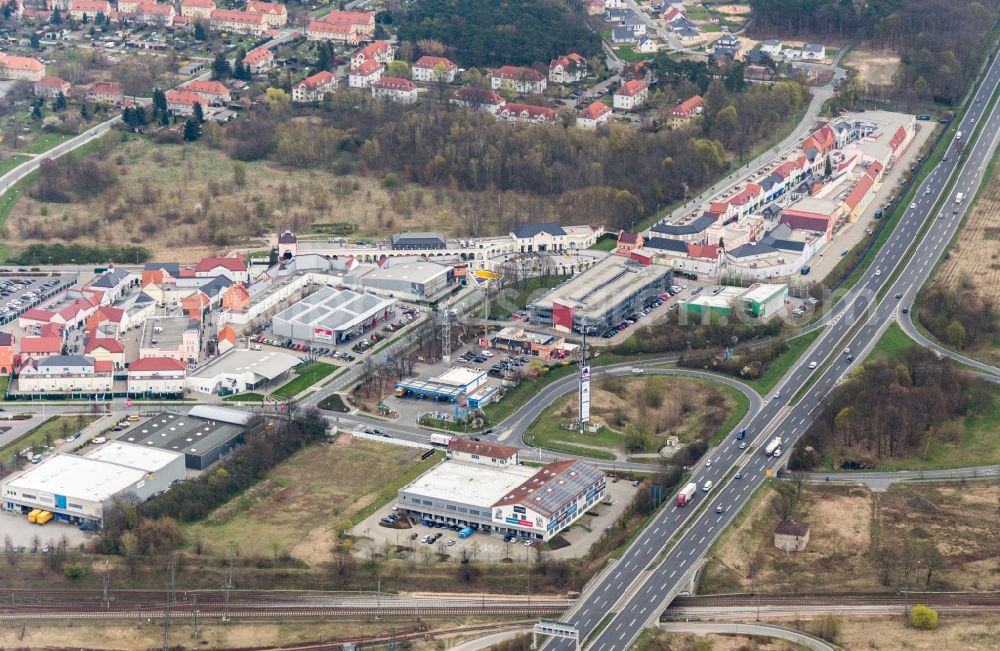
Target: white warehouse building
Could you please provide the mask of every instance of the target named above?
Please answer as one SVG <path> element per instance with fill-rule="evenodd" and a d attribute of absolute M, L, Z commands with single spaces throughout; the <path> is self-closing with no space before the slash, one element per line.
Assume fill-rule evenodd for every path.
<path fill-rule="evenodd" d="M 371 328 L 380 321 L 391 318 L 394 313 L 395 300 L 347 290 L 339 290 L 329 287 L 323 287 L 273 317 L 272 330 L 275 335 L 301 341 L 338 344 L 347 341 Z"/>
<path fill-rule="evenodd" d="M 175 481 L 185 479 L 184 455 L 160 449 L 143 447 L 119 442 L 112 442 L 98 448 L 86 457 L 58 453 L 27 469 L 3 479 L 0 485 L 4 510 L 26 514 L 38 508 L 51 512 L 56 520 L 75 524 L 88 523 L 98 525 L 102 523 L 104 507 L 119 495 L 133 493 L 142 501 L 167 488 Z"/>
<path fill-rule="evenodd" d="M 605 474 L 592 465 L 576 460 L 555 461 L 541 468 L 495 463 L 495 455 L 487 455 L 474 462 L 447 459 L 398 491 L 398 508 L 426 522 L 438 522 L 515 535 L 525 539 L 548 541 L 573 523 L 593 505 L 606 498 Z"/>

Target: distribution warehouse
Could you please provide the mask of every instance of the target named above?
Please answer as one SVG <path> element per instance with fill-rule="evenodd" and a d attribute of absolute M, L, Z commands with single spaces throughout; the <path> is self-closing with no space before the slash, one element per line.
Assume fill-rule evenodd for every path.
<path fill-rule="evenodd" d="M 188 468 L 203 470 L 244 442 L 244 435 L 252 415 L 244 411 L 211 405 L 198 405 L 190 409 L 187 415 L 166 412 L 158 414 L 127 432 L 121 440 L 138 445 L 183 454 L 185 464 Z"/>
<path fill-rule="evenodd" d="M 349 340 L 382 320 L 392 317 L 394 300 L 347 290 L 339 290 L 329 287 L 323 287 L 273 317 L 272 329 L 275 335 L 302 341 L 338 344 Z"/>
<path fill-rule="evenodd" d="M 570 525 L 593 505 L 605 498 L 605 475 L 594 466 L 578 460 L 555 461 L 541 468 L 525 467 L 516 463 L 517 448 L 495 444 L 484 444 L 463 439 L 453 439 L 449 444 L 449 458 L 398 491 L 398 508 L 424 520 L 514 534 L 526 539 L 549 540 Z"/>
<path fill-rule="evenodd" d="M 185 479 L 184 455 L 169 451 L 116 442 L 85 457 L 58 453 L 23 471 L 12 475 L 1 481 L 4 509 L 27 514 L 37 509 L 50 512 L 55 519 L 73 523 L 102 524 L 103 509 L 117 496 L 132 493 L 142 501 L 167 488 L 175 481 Z"/>
<path fill-rule="evenodd" d="M 590 331 L 601 332 L 622 321 L 642 308 L 647 301 L 661 293 L 669 286 L 673 271 L 669 267 L 657 265 L 643 265 L 623 257 L 611 255 L 605 258 L 587 270 L 576 275 L 528 306 L 532 323 L 553 327 L 560 332 L 581 332 L 584 323 Z"/>

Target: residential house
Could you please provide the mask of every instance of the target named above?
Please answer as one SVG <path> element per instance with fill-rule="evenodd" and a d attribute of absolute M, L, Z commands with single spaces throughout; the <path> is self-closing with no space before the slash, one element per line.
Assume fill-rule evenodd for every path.
<path fill-rule="evenodd" d="M 210 26 L 213 30 L 258 36 L 264 35 L 269 28 L 264 14 L 225 9 L 216 9 L 211 12 L 210 19 Z"/>
<path fill-rule="evenodd" d="M 661 13 L 661 21 L 664 26 L 671 26 L 674 21 L 685 18 L 685 16 L 683 12 L 675 7 L 670 7 Z"/>
<path fill-rule="evenodd" d="M 632 32 L 637 38 L 646 35 L 647 31 L 647 25 L 641 18 L 635 15 L 633 15 L 628 17 L 623 21 L 622 26 Z"/>
<path fill-rule="evenodd" d="M 230 257 L 208 258 L 199 261 L 194 269 L 194 276 L 198 278 L 213 278 L 219 276 L 224 276 L 235 283 L 240 282 L 249 283 L 249 271 L 250 265 L 248 260 L 239 254 Z"/>
<path fill-rule="evenodd" d="M 552 252 L 578 248 L 587 248 L 583 246 L 578 247 L 568 240 L 568 232 L 561 226 L 554 223 L 532 223 L 519 226 L 509 234 L 515 241 L 520 253 L 543 252 Z"/>
<path fill-rule="evenodd" d="M 196 93 L 205 99 L 205 105 L 216 105 L 221 106 L 231 101 L 231 95 L 227 87 L 219 81 L 207 80 L 194 80 L 180 87 L 180 90 Z"/>
<path fill-rule="evenodd" d="M 111 365 L 105 362 L 99 364 L 93 359 L 79 355 L 56 355 L 38 359 L 32 359 L 21 367 L 18 379 L 18 391 L 22 393 L 66 394 L 88 394 L 110 392 L 112 388 L 113 374 Z"/>
<path fill-rule="evenodd" d="M 818 61 L 822 61 L 825 57 L 825 47 L 820 44 L 807 44 L 803 46 L 801 57 L 803 60 Z"/>
<path fill-rule="evenodd" d="M 689 44 L 699 40 L 702 38 L 702 34 L 697 29 L 689 27 L 682 27 L 675 32 L 676 35 L 683 44 Z"/>
<path fill-rule="evenodd" d="M 0 54 L 0 78 L 8 80 L 19 80 L 37 82 L 45 77 L 45 66 L 39 60 L 29 57 L 15 56 L 4 54 Z"/>
<path fill-rule="evenodd" d="M 374 60 L 370 60 L 364 62 L 359 66 L 351 70 L 349 74 L 349 86 L 356 88 L 369 88 L 382 77 L 384 68 L 380 63 Z"/>
<path fill-rule="evenodd" d="M 219 332 L 217 336 L 217 353 L 222 354 L 236 347 L 237 339 L 237 335 L 231 326 L 225 325 Z"/>
<path fill-rule="evenodd" d="M 88 288 L 93 288 L 101 291 L 108 302 L 114 302 L 124 297 L 128 289 L 132 284 L 132 277 L 130 271 L 120 268 L 112 268 L 97 277 L 88 284 Z"/>
<path fill-rule="evenodd" d="M 557 119 L 557 112 L 553 109 L 545 107 L 524 104 L 510 103 L 506 103 L 495 115 L 500 119 L 515 122 L 522 122 L 538 124 L 546 124 L 555 123 Z"/>
<path fill-rule="evenodd" d="M 603 0 L 603 6 L 606 11 L 619 10 L 623 10 L 626 6 L 625 0 Z"/>
<path fill-rule="evenodd" d="M 84 354 L 96 361 L 101 360 L 110 361 L 115 369 L 119 369 L 124 367 L 125 348 L 121 342 L 115 339 L 94 337 L 88 339 L 85 345 Z"/>
<path fill-rule="evenodd" d="M 151 0 L 148 0 L 137 4 L 134 11 L 131 15 L 132 19 L 137 22 L 149 25 L 168 27 L 172 26 L 176 16 L 176 13 L 173 5 L 168 3 L 158 3 Z M 121 6 L 119 3 L 119 12 L 121 12 Z"/>
<path fill-rule="evenodd" d="M 292 100 L 297 103 L 314 102 L 322 101 L 328 93 L 332 93 L 337 87 L 337 78 L 330 72 L 324 70 L 308 77 L 293 86 L 292 91 Z"/>
<path fill-rule="evenodd" d="M 323 40 L 330 40 L 355 45 L 373 38 L 375 30 L 375 12 L 339 11 L 330 11 L 323 19 L 311 21 L 307 28 L 307 39 L 312 41 Z"/>
<path fill-rule="evenodd" d="M 605 13 L 606 22 L 614 23 L 620 25 L 624 24 L 625 20 L 635 15 L 634 12 L 623 5 L 607 7 Z"/>
<path fill-rule="evenodd" d="M 88 100 L 98 103 L 105 103 L 114 106 L 121 106 L 124 102 L 124 94 L 121 84 L 117 82 L 96 82 L 89 88 L 87 96 Z"/>
<path fill-rule="evenodd" d="M 622 81 L 638 80 L 643 82 L 650 86 L 658 79 L 655 72 L 649 61 L 643 60 L 627 65 L 622 69 L 621 76 Z"/>
<path fill-rule="evenodd" d="M 243 63 L 252 75 L 256 75 L 261 74 L 273 68 L 274 60 L 273 52 L 268 47 L 258 47 L 247 53 L 243 60 Z"/>
<path fill-rule="evenodd" d="M 351 67 L 356 68 L 366 61 L 373 60 L 383 65 L 387 65 L 394 60 L 395 49 L 387 40 L 377 40 L 363 47 L 354 53 L 351 57 Z"/>
<path fill-rule="evenodd" d="M 212 13 L 216 8 L 214 0 L 181 0 L 181 16 L 191 18 L 198 18 L 209 19 Z"/>
<path fill-rule="evenodd" d="M 634 52 L 641 54 L 652 54 L 658 52 L 658 45 L 653 39 L 647 36 L 640 36 L 634 48 Z"/>
<path fill-rule="evenodd" d="M 667 122 L 670 127 L 674 128 L 678 128 L 685 125 L 693 118 L 702 114 L 705 106 L 704 99 L 699 95 L 695 95 L 677 104 L 669 113 Z"/>
<path fill-rule="evenodd" d="M 250 13 L 255 13 L 262 14 L 270 28 L 277 29 L 286 25 L 288 18 L 288 13 L 284 4 L 272 2 L 263 2 L 256 0 L 249 0 L 246 5 L 246 11 Z"/>
<path fill-rule="evenodd" d="M 617 239 L 616 253 L 620 255 L 624 255 L 628 256 L 631 252 L 642 247 L 645 241 L 641 234 L 627 231 L 621 230 Z"/>
<path fill-rule="evenodd" d="M 168 109 L 172 114 L 182 116 L 190 116 L 194 114 L 196 104 L 204 107 L 208 104 L 203 97 L 196 93 L 183 90 L 168 90 L 165 95 Z"/>
<path fill-rule="evenodd" d="M 546 88 L 546 77 L 532 68 L 512 66 L 504 66 L 491 73 L 491 89 L 498 90 L 505 88 L 510 88 L 520 94 L 537 93 L 543 93 Z"/>
<path fill-rule="evenodd" d="M 21 338 L 19 354 L 21 364 L 33 359 L 41 359 L 49 356 L 61 354 L 63 344 L 63 338 L 60 331 L 51 329 L 39 336 L 25 336 Z"/>
<path fill-rule="evenodd" d="M 60 78 L 52 76 L 44 76 L 34 84 L 34 96 L 41 97 L 52 100 L 56 99 L 61 92 L 65 98 L 69 98 L 71 87 L 70 83 Z"/>
<path fill-rule="evenodd" d="M 488 89 L 468 86 L 458 89 L 453 93 L 449 101 L 452 104 L 476 110 L 482 108 L 495 115 L 505 106 L 506 100 L 494 91 Z"/>
<path fill-rule="evenodd" d="M 778 549 L 788 552 L 792 551 L 799 552 L 804 551 L 808 544 L 810 536 L 810 526 L 809 524 L 789 519 L 779 523 L 775 529 L 774 536 L 774 546 Z"/>
<path fill-rule="evenodd" d="M 116 339 L 122 336 L 129 326 L 125 322 L 125 309 L 118 307 L 102 305 L 92 314 L 87 319 L 84 326 L 85 330 L 91 335 L 95 335 L 99 334 L 103 337 L 112 338 Z"/>
<path fill-rule="evenodd" d="M 0 332 L 0 376 L 9 376 L 14 369 L 15 357 L 15 339 L 12 334 L 4 332 Z"/>
<path fill-rule="evenodd" d="M 128 369 L 127 392 L 129 396 L 136 397 L 142 396 L 149 397 L 179 397 L 183 395 L 186 372 L 186 364 L 182 361 L 167 357 L 148 357 L 131 362 Z"/>
<path fill-rule="evenodd" d="M 413 84 L 410 80 L 392 77 L 381 77 L 371 85 L 372 93 L 374 97 L 388 99 L 396 102 L 408 104 L 417 102 L 417 86 Z"/>
<path fill-rule="evenodd" d="M 574 52 L 567 55 L 562 56 L 550 62 L 549 67 L 549 81 L 560 84 L 574 83 L 580 81 L 587 75 L 588 69 L 587 63 L 584 57 Z"/>
<path fill-rule="evenodd" d="M 210 308 L 211 301 L 205 292 L 199 290 L 181 298 L 180 305 L 182 310 L 191 321 L 199 322 L 203 321 L 205 315 Z"/>
<path fill-rule="evenodd" d="M 76 20 L 81 22 L 85 20 L 92 21 L 97 14 L 100 13 L 107 17 L 111 11 L 111 6 L 109 0 L 70 0 L 68 12 L 70 16 Z"/>
<path fill-rule="evenodd" d="M 250 301 L 250 295 L 245 284 L 239 283 L 228 287 L 223 294 L 221 303 L 222 309 L 232 311 L 241 311 L 245 310 Z"/>
<path fill-rule="evenodd" d="M 782 41 L 774 39 L 768 39 L 761 43 L 760 51 L 769 56 L 774 60 L 781 54 L 783 47 Z"/>
<path fill-rule="evenodd" d="M 606 123 L 611 119 L 613 110 L 601 101 L 595 101 L 577 113 L 576 125 L 582 128 L 595 128 Z"/>
<path fill-rule="evenodd" d="M 643 82 L 637 80 L 634 80 L 623 83 L 615 92 L 613 98 L 613 108 L 623 110 L 634 110 L 641 106 L 647 101 L 648 95 L 648 86 Z"/>
<path fill-rule="evenodd" d="M 623 26 L 616 26 L 612 28 L 611 39 L 613 44 L 627 44 L 636 43 L 637 37 L 635 33 Z"/>
<path fill-rule="evenodd" d="M 455 63 L 445 57 L 423 56 L 415 62 L 411 69 L 411 77 L 413 81 L 420 82 L 432 82 L 443 81 L 447 83 L 454 83 L 457 73 L 458 67 Z"/>

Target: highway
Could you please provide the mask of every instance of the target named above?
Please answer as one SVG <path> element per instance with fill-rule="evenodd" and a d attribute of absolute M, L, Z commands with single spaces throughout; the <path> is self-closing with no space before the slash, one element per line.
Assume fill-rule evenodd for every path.
<path fill-rule="evenodd" d="M 1000 136 L 1000 113 L 995 109 L 989 114 L 981 136 L 972 143 L 967 156 L 959 156 L 961 147 L 952 142 L 946 161 L 940 162 L 919 187 L 913 205 L 907 208 L 864 276 L 827 317 L 827 327 L 779 383 L 776 391 L 749 423 L 747 435 L 748 451 L 740 450 L 732 437 L 710 454 L 694 469 L 691 479 L 701 485 L 710 480 L 716 485 L 708 495 L 700 491 L 688 507 L 665 506 L 613 567 L 579 601 L 563 620 L 577 625 L 582 640 L 594 636 L 589 646 L 599 651 L 626 650 L 646 626 L 654 622 L 677 593 L 687 572 L 698 564 L 713 543 L 767 477 L 786 461 L 789 449 L 808 428 L 821 401 L 847 372 L 862 359 L 897 313 L 900 305 L 908 305 L 950 240 L 970 200 L 957 204 L 949 202 L 953 191 L 973 196 Z M 980 121 L 1000 78 L 1000 62 L 992 61 L 960 127 L 968 140 L 972 138 L 976 119 Z M 778 458 L 763 455 L 759 449 L 770 436 L 780 436 L 786 453 Z M 816 379 L 796 405 L 788 403 L 792 395 L 811 379 Z M 911 256 L 907 257 L 925 221 L 931 225 Z M 568 640 L 550 640 L 548 648 L 569 648 Z M 602 631 L 594 632 L 609 612 L 617 613 Z M 935 205 L 939 198 L 947 200 L 940 220 Z M 896 267 L 904 267 L 897 280 L 889 281 Z M 956 186 L 948 191 L 948 183 L 954 173 Z M 850 362 L 846 349 L 851 349 L 857 362 Z M 817 361 L 816 378 L 808 365 Z M 741 473 L 741 480 L 731 476 L 736 469 Z M 877 294 L 885 288 L 884 298 Z"/>

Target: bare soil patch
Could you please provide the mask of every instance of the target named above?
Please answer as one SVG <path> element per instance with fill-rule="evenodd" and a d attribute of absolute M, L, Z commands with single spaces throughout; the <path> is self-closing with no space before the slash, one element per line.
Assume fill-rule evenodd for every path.
<path fill-rule="evenodd" d="M 731 16 L 745 16 L 751 13 L 752 9 L 749 5 L 739 4 L 730 4 L 726 5 L 713 5 L 712 8 L 713 11 Z"/>
<path fill-rule="evenodd" d="M 901 65 L 900 56 L 892 54 L 880 53 L 856 48 L 850 52 L 843 62 L 846 66 L 854 68 L 857 72 L 859 81 L 863 84 L 869 84 L 877 86 L 887 86 L 892 85 L 895 76 Z"/>

